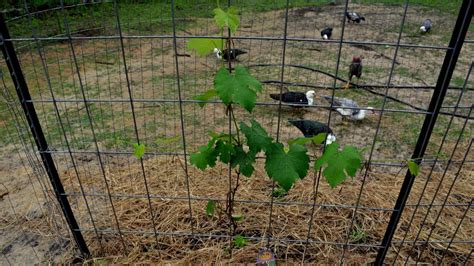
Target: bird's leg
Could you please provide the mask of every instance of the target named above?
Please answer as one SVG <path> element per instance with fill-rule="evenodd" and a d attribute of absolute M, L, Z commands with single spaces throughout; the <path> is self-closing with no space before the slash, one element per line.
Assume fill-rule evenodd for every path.
<path fill-rule="evenodd" d="M 349 80 L 346 85 L 345 84 L 342 88 L 345 90 L 349 88 L 350 86 L 350 80 Z"/>
<path fill-rule="evenodd" d="M 342 123 L 343 125 L 347 125 L 348 123 L 348 119 L 344 116 L 342 116 Z"/>

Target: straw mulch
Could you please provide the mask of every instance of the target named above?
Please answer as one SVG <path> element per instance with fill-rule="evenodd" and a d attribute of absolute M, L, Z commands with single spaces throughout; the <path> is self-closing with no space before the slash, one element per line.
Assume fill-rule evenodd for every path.
<path fill-rule="evenodd" d="M 129 158 L 116 165 L 109 163 L 105 170 L 105 175 L 112 194 L 117 196 L 112 199 L 124 242 L 116 233 L 117 227 L 108 197 L 88 197 L 97 229 L 114 231 L 102 233 L 100 244 L 94 232 L 82 198 L 78 196 L 73 205 L 82 227 L 90 229 L 84 234 L 95 257 L 92 261 L 103 260 L 116 263 L 149 262 L 190 263 L 254 263 L 259 248 L 265 246 L 269 223 L 271 182 L 264 173 L 263 164 L 258 163 L 253 178 L 242 177 L 236 199 L 235 213 L 244 215 L 236 233 L 248 237 L 248 244 L 243 248 L 229 249 L 229 228 L 224 214 L 217 210 L 212 218 L 205 215 L 206 198 L 225 200 L 229 185 L 228 168 L 224 165 L 202 172 L 189 165 L 189 192 L 195 199 L 188 203 L 183 159 L 176 157 L 155 157 L 144 160 L 144 168 L 150 194 L 156 231 L 160 233 L 156 239 L 153 235 L 153 228 L 141 165 L 135 158 Z M 343 252 L 345 264 L 372 262 L 378 249 L 366 245 L 379 245 L 386 229 L 391 212 L 383 209 L 392 209 L 404 177 L 405 169 L 398 174 L 383 173 L 383 169 L 373 168 L 366 177 L 357 212 L 353 222 L 353 228 L 349 229 L 354 210 L 343 206 L 355 205 L 364 179 L 364 170 L 353 180 L 347 180 L 340 188 L 331 189 L 322 176 L 319 184 L 311 231 L 309 235 L 311 242 L 305 246 L 312 209 L 315 174 L 311 172 L 305 180 L 298 182 L 288 195 L 275 199 L 272 211 L 272 225 L 270 246 L 280 262 L 301 263 L 304 254 L 306 263 L 339 263 Z M 451 205 L 444 208 L 430 236 L 428 246 L 421 243 L 413 244 L 428 210 L 427 206 L 419 207 L 412 223 L 408 228 L 414 207 L 406 207 L 393 241 L 401 241 L 408 230 L 405 244 L 401 248 L 393 244 L 387 256 L 387 262 L 391 261 L 400 249 L 398 263 L 406 259 L 412 263 L 421 252 L 421 262 L 439 263 L 442 256 L 445 262 L 459 262 L 465 260 L 472 247 L 467 241 L 472 241 L 472 213 L 468 212 L 448 252 L 444 251 L 449 244 L 441 242 L 450 240 L 467 206 L 452 206 L 452 204 L 469 204 L 474 185 L 467 178 L 472 175 L 472 169 L 464 167 L 447 201 Z M 458 168 L 454 165 L 450 167 L 419 235 L 418 241 L 426 241 Z M 81 176 L 86 193 L 105 194 L 104 177 L 100 172 L 89 166 L 86 174 Z M 436 166 L 420 204 L 429 205 L 443 175 L 443 166 Z M 426 166 L 417 178 L 408 201 L 409 205 L 416 204 L 427 178 L 430 168 Z M 65 183 L 68 190 L 78 191 L 77 176 L 69 169 Z M 225 201 L 218 201 L 218 207 L 225 208 Z M 340 243 L 350 243 L 344 252 Z M 108 158 L 116 163 L 118 158 Z M 232 176 L 234 186 L 236 174 Z M 190 218 L 190 203 L 192 211 L 192 218 Z M 209 237 L 209 233 L 220 237 Z M 191 228 L 196 236 L 191 236 Z M 298 203 L 284 205 L 289 202 Z"/>

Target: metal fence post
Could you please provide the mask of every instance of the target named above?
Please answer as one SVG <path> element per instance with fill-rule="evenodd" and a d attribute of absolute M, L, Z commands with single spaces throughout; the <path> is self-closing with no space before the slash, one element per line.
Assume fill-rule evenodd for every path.
<path fill-rule="evenodd" d="M 460 53 L 472 18 L 474 7 L 474 0 L 464 0 L 460 9 L 449 45 L 449 48 L 446 53 L 442 67 L 440 71 L 434 92 L 428 109 L 428 113 L 425 118 L 418 140 L 411 158 L 419 165 L 426 150 L 432 132 L 438 116 L 458 59 Z M 415 179 L 415 177 L 407 170 L 406 175 L 388 225 L 375 261 L 375 265 L 382 265 L 402 214 Z"/>
<path fill-rule="evenodd" d="M 75 218 L 62 184 L 53 159 L 49 150 L 47 141 L 44 134 L 28 89 L 27 84 L 12 42 L 8 41 L 10 37 L 3 14 L 0 12 L 0 47 L 9 70 L 18 98 L 20 102 L 39 152 L 58 201 L 59 201 L 62 211 L 67 221 L 69 228 L 80 251 L 85 256 L 90 256 L 90 252 L 85 241 Z"/>

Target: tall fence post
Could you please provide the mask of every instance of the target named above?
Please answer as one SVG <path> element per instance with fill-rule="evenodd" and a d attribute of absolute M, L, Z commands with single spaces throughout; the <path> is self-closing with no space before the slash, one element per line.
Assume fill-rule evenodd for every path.
<path fill-rule="evenodd" d="M 436 85 L 421 131 L 411 158 L 419 165 L 425 152 L 438 116 L 451 79 L 469 27 L 473 15 L 474 5 L 474 0 L 464 0 L 460 9 L 456 23 L 453 32 Z M 404 181 L 402 185 L 393 211 L 375 261 L 375 265 L 382 265 L 384 261 L 398 224 L 404 209 L 414 181 L 415 177 L 407 170 Z"/>
<path fill-rule="evenodd" d="M 90 252 L 84 239 L 74 215 L 60 179 L 54 162 L 51 154 L 44 134 L 28 89 L 27 84 L 12 42 L 10 41 L 10 37 L 3 14 L 0 12 L 0 47 L 9 70 L 19 100 L 26 117 L 28 124 L 44 165 L 58 201 L 68 224 L 69 228 L 80 251 L 85 256 L 90 256 Z"/>

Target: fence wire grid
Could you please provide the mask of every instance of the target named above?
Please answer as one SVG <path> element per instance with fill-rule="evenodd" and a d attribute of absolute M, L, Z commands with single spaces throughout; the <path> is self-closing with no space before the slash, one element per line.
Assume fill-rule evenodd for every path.
<path fill-rule="evenodd" d="M 208 142 L 208 131 L 226 132 L 233 127 L 220 101 L 212 99 L 203 108 L 195 97 L 213 86 L 213 77 L 221 64 L 214 55 L 200 57 L 186 47 L 192 38 L 222 38 L 211 16 L 217 2 L 204 0 L 138 1 L 61 1 L 53 5 L 38 7 L 25 0 L 20 8 L 3 13 L 0 22 L 2 58 L 0 116 L 2 153 L 0 157 L 1 262 L 7 264 L 99 258 L 112 262 L 253 263 L 261 247 L 269 247 L 277 260 L 291 263 L 374 264 L 452 263 L 470 265 L 473 247 L 472 220 L 474 158 L 472 153 L 473 133 L 474 82 L 472 78 L 474 51 L 474 35 L 471 22 L 474 1 L 403 1 L 243 0 L 221 1 L 221 7 L 236 6 L 242 22 L 233 39 L 237 48 L 247 51 L 236 64 L 245 66 L 264 85 L 252 115 L 236 109 L 236 115 L 246 121 L 252 118 L 261 123 L 271 136 L 285 143 L 302 134 L 288 123 L 288 119 L 307 119 L 320 121 L 331 127 L 342 145 L 354 145 L 363 151 L 364 165 L 356 177 L 331 190 L 320 171 L 313 170 L 286 195 L 277 195 L 259 156 L 254 177 L 241 179 L 234 207 L 243 217 L 235 234 L 229 234 L 229 226 L 220 215 L 206 216 L 205 208 L 209 199 L 225 206 L 226 192 L 236 186 L 233 173 L 225 164 L 201 172 L 189 164 L 189 155 Z M 360 121 L 344 121 L 321 96 L 350 97 L 366 110 L 372 107 L 375 113 Z M 271 99 L 268 94 L 280 92 L 284 88 L 293 91 L 316 90 L 315 104 L 298 109 Z M 363 75 L 351 89 L 343 90 L 352 56 L 362 56 Z M 406 167 L 411 158 L 421 164 L 421 173 L 414 179 Z M 366 21 L 349 23 L 345 15 L 349 10 L 365 15 Z M 248 244 L 240 249 L 228 244 L 238 235 L 244 236 Z M 433 29 L 422 35 L 418 28 L 426 18 L 433 20 Z M 134 144 L 144 144 L 147 150 L 141 159 L 134 157 Z M 328 25 L 333 28 L 332 39 L 323 40 L 319 32 Z M 310 153 L 321 154 L 322 150 L 311 148 Z"/>

